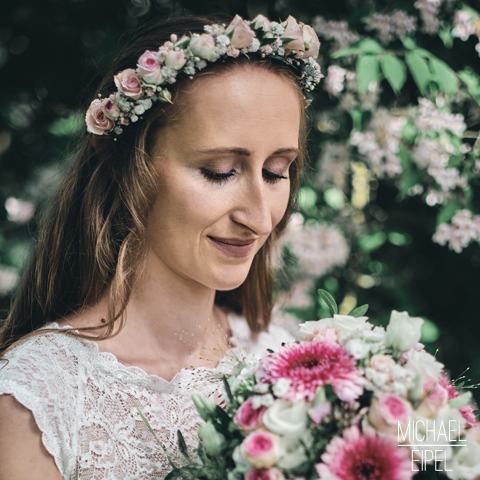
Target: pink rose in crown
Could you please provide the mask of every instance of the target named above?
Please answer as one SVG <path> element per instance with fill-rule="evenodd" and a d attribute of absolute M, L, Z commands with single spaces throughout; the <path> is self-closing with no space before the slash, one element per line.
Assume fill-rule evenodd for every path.
<path fill-rule="evenodd" d="M 284 476 L 279 469 L 274 467 L 269 469 L 252 469 L 247 473 L 246 480 L 284 480 Z"/>
<path fill-rule="evenodd" d="M 169 51 L 165 60 L 165 64 L 166 66 L 175 70 L 179 70 L 185 65 L 186 61 L 185 53 L 183 51 L 177 50 L 173 50 Z"/>
<path fill-rule="evenodd" d="M 87 127 L 87 130 L 91 133 L 98 135 L 103 135 L 107 131 L 112 130 L 114 126 L 113 120 L 109 118 L 105 113 L 103 102 L 96 98 L 91 104 L 87 111 L 85 119 Z"/>
<path fill-rule="evenodd" d="M 398 427 L 399 421 L 402 426 L 406 426 L 411 417 L 412 407 L 408 401 L 392 393 L 384 393 L 377 399 L 373 399 L 369 412 L 368 419 L 370 423 L 379 432 L 392 434 L 394 435 L 398 433 Z"/>
<path fill-rule="evenodd" d="M 284 45 L 286 53 L 289 53 L 293 51 L 305 51 L 304 39 L 304 34 L 301 26 L 297 23 L 296 19 L 291 16 L 289 16 L 287 20 L 287 26 L 284 33 L 281 38 L 284 39 L 294 39 Z"/>
<path fill-rule="evenodd" d="M 209 61 L 213 61 L 219 57 L 219 55 L 216 51 L 215 41 L 209 34 L 203 34 L 196 37 L 193 37 L 190 43 L 189 47 L 192 53 L 196 56 Z"/>
<path fill-rule="evenodd" d="M 259 14 L 254 18 L 256 19 L 252 20 L 251 24 L 253 28 L 258 29 L 262 28 L 263 31 L 266 32 L 270 29 L 271 26 L 271 22 L 264 16 L 260 14 Z"/>
<path fill-rule="evenodd" d="M 319 53 L 320 42 L 316 33 L 312 27 L 307 25 L 302 26 L 303 35 L 303 39 L 304 45 L 306 49 L 303 57 L 306 58 L 310 57 L 317 58 Z"/>
<path fill-rule="evenodd" d="M 134 69 L 127 69 L 114 76 L 114 81 L 119 91 L 129 98 L 137 99 L 141 97 L 143 93 L 142 88 L 140 84 L 140 80 L 136 73 Z"/>
<path fill-rule="evenodd" d="M 146 50 L 139 59 L 137 64 L 138 72 L 140 76 L 146 83 L 151 84 L 160 85 L 164 80 L 162 75 L 160 66 L 158 58 L 158 53 Z"/>
<path fill-rule="evenodd" d="M 256 468 L 267 468 L 272 466 L 278 458 L 279 454 L 278 437 L 274 434 L 267 431 L 256 431 L 251 433 L 246 437 L 241 445 L 241 449 L 246 459 Z"/>
<path fill-rule="evenodd" d="M 246 25 L 241 17 L 237 14 L 227 28 L 226 27 L 225 33 L 228 34 L 233 31 L 233 35 L 231 39 L 230 45 L 235 48 L 239 49 L 247 47 L 251 44 L 253 39 L 255 35 L 251 28 Z"/>
<path fill-rule="evenodd" d="M 102 102 L 103 108 L 105 114 L 109 119 L 114 120 L 118 118 L 120 114 L 120 111 L 116 104 L 112 102 L 111 98 L 107 98 L 109 99 L 106 99 Z"/>
<path fill-rule="evenodd" d="M 246 431 L 252 431 L 262 426 L 263 425 L 262 418 L 266 408 L 265 406 L 261 406 L 258 408 L 253 408 L 253 397 L 251 397 L 244 403 L 243 403 L 236 413 L 234 418 L 234 422 L 238 425 L 241 430 Z"/>

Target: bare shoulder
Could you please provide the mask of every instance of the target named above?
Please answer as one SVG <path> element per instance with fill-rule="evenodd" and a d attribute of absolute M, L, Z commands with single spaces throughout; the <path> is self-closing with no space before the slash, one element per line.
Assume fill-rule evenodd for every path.
<path fill-rule="evenodd" d="M 0 480 L 22 480 L 27 478 L 31 480 L 61 480 L 62 477 L 52 457 L 47 451 L 42 443 L 41 432 L 36 423 L 32 412 L 23 406 L 12 395 L 0 395 Z"/>

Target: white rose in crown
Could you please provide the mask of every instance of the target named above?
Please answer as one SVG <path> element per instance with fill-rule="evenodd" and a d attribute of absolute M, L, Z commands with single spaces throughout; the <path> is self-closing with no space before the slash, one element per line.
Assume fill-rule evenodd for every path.
<path fill-rule="evenodd" d="M 165 59 L 165 64 L 166 66 L 175 70 L 180 70 L 185 65 L 186 61 L 185 53 L 182 51 L 170 50 L 172 51 L 169 51 L 166 58 Z"/>
<path fill-rule="evenodd" d="M 218 53 L 217 53 L 214 39 L 208 34 L 204 34 L 192 37 L 190 44 L 190 50 L 194 55 L 206 60 L 212 61 L 219 57 Z"/>
<path fill-rule="evenodd" d="M 386 346 L 392 348 L 394 358 L 400 358 L 401 354 L 415 347 L 420 340 L 421 336 L 421 332 L 424 321 L 421 317 L 410 317 L 407 312 L 398 312 L 393 310 L 391 315 L 389 324 L 386 329 L 385 342 Z"/>

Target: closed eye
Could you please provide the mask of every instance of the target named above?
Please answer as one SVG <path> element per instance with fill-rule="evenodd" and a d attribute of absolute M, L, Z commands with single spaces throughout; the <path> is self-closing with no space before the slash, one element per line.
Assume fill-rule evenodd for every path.
<path fill-rule="evenodd" d="M 231 177 L 235 176 L 235 169 L 224 173 L 211 171 L 202 167 L 201 171 L 202 175 L 210 181 L 214 183 L 221 184 L 226 182 Z M 283 175 L 277 174 L 263 168 L 262 173 L 264 178 L 267 183 L 274 184 L 278 182 L 283 179 L 288 179 L 288 177 Z"/>

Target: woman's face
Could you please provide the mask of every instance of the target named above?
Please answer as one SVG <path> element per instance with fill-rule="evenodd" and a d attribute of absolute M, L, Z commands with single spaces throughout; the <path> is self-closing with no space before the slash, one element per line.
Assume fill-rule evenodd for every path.
<path fill-rule="evenodd" d="M 300 103 L 297 92 L 287 80 L 277 74 L 252 66 L 232 70 L 225 74 L 200 77 L 188 91 L 184 113 L 180 119 L 160 132 L 154 152 L 159 191 L 149 219 L 149 266 L 162 265 L 178 276 L 215 290 L 231 290 L 241 285 L 246 278 L 254 257 L 286 211 L 290 190 L 289 167 L 298 154 Z"/>

